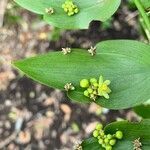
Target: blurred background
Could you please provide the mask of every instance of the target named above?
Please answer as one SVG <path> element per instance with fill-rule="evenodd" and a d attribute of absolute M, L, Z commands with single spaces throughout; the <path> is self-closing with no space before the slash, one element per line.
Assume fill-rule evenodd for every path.
<path fill-rule="evenodd" d="M 13 68 L 11 65 L 11 61 L 29 57 L 48 52 L 57 51 L 61 50 L 62 47 L 83 48 L 87 49 L 101 41 L 111 39 L 132 39 L 144 41 L 144 37 L 137 18 L 138 13 L 134 7 L 125 1 L 124 1 L 115 15 L 107 21 L 103 23 L 96 21 L 91 22 L 88 30 L 62 30 L 46 24 L 42 19 L 42 17 L 34 14 L 20 7 L 11 0 L 0 0 L 0 149 L 9 150 L 55 150 L 72 150 L 76 144 L 80 143 L 83 139 L 89 137 L 97 122 L 103 123 L 104 125 L 110 122 L 123 119 L 134 120 L 140 120 L 131 109 L 116 111 L 105 109 L 93 103 L 89 105 L 75 103 L 69 100 L 64 93 L 56 89 L 49 88 L 33 81 L 24 76 Z"/>

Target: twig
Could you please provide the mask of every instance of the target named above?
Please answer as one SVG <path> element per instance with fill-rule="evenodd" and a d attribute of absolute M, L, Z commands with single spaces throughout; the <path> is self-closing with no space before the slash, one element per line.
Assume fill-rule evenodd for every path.
<path fill-rule="evenodd" d="M 3 22 L 5 11 L 7 4 L 7 0 L 0 0 L 0 27 L 4 26 L 3 25 Z"/>
<path fill-rule="evenodd" d="M 17 135 L 21 129 L 23 122 L 23 118 L 18 118 L 15 124 L 15 131 L 6 139 L 1 142 L 0 143 L 0 149 L 4 148 L 4 147 L 10 143 L 10 142 L 15 140 L 17 136 Z"/>
<path fill-rule="evenodd" d="M 1 142 L 0 143 L 0 149 L 2 149 L 12 141 L 16 139 L 17 133 L 15 132 L 11 134 L 8 138 Z"/>
<path fill-rule="evenodd" d="M 128 22 L 137 16 L 139 13 L 140 12 L 136 11 L 132 13 L 131 13 L 127 16 L 126 16 L 125 20 Z"/>

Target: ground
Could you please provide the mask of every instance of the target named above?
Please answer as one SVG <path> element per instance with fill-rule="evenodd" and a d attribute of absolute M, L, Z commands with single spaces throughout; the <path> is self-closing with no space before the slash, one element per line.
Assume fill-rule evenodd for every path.
<path fill-rule="evenodd" d="M 32 149 L 47 150 L 68 150 L 73 149 L 74 145 L 83 140 L 84 138 L 89 137 L 97 122 L 101 122 L 104 124 L 120 119 L 137 120 L 137 117 L 132 110 L 124 110 L 116 111 L 103 108 L 93 103 L 89 105 L 75 103 L 67 98 L 66 94 L 56 89 L 50 88 L 33 81 L 20 73 L 11 65 L 12 61 L 37 55 L 38 54 L 55 51 L 60 51 L 62 47 L 74 47 L 87 49 L 91 46 L 93 46 L 100 41 L 112 39 L 133 39 L 140 40 L 144 38 L 138 35 L 140 35 L 136 16 L 137 12 L 133 10 L 130 10 L 125 2 L 123 3 L 116 14 L 112 18 L 112 19 L 103 24 L 97 21 L 93 21 L 90 25 L 89 29 L 85 30 L 61 30 L 48 25 L 38 16 L 17 6 L 12 1 L 8 1 L 4 19 L 4 24 L 2 28 L 0 28 L 0 115 L 0 149 L 15 150 L 19 150 L 23 149 L 28 150 Z M 18 136 L 14 133 L 18 131 Z"/>

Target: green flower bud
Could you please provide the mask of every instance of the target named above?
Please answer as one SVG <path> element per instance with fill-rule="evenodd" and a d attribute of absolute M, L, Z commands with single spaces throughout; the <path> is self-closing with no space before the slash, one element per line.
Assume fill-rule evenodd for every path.
<path fill-rule="evenodd" d="M 97 79 L 95 78 L 91 78 L 90 81 L 91 84 L 97 83 Z"/>
<path fill-rule="evenodd" d="M 98 83 L 93 83 L 93 86 L 97 88 L 98 87 Z"/>
<path fill-rule="evenodd" d="M 108 134 L 107 137 L 109 140 L 112 139 L 113 136 L 110 134 Z"/>
<path fill-rule="evenodd" d="M 117 131 L 115 135 L 116 138 L 118 139 L 122 139 L 123 138 L 123 134 L 122 131 Z"/>
<path fill-rule="evenodd" d="M 101 139 L 101 136 L 96 137 L 99 139 Z"/>
<path fill-rule="evenodd" d="M 108 145 L 104 148 L 106 148 L 106 150 L 112 150 L 112 146 Z"/>
<path fill-rule="evenodd" d="M 113 133 L 112 138 L 115 138 L 116 136 L 116 134 L 114 134 Z"/>
<path fill-rule="evenodd" d="M 63 9 L 65 10 L 63 11 L 68 12 L 68 9 L 66 8 Z"/>
<path fill-rule="evenodd" d="M 104 131 L 103 130 L 99 130 L 101 131 L 99 132 L 102 137 L 105 135 Z"/>
<path fill-rule="evenodd" d="M 84 96 L 89 97 L 89 93 L 86 89 L 84 92 Z"/>
<path fill-rule="evenodd" d="M 68 1 L 67 3 L 69 6 L 73 5 L 73 2 L 69 0 Z"/>
<path fill-rule="evenodd" d="M 72 8 L 75 9 L 78 7 L 76 5 L 72 5 Z"/>
<path fill-rule="evenodd" d="M 68 12 L 68 16 L 72 16 L 74 13 L 75 12 Z"/>
<path fill-rule="evenodd" d="M 116 139 L 111 139 L 109 142 L 110 145 L 113 146 L 116 144 Z"/>
<path fill-rule="evenodd" d="M 83 88 L 85 88 L 89 87 L 89 81 L 86 79 L 82 79 L 80 82 L 80 86 Z"/>
<path fill-rule="evenodd" d="M 93 93 L 95 95 L 97 95 L 97 91 L 94 90 Z"/>
<path fill-rule="evenodd" d="M 96 126 L 97 131 L 98 130 L 101 130 L 103 127 L 104 126 L 100 123 L 99 122 Z"/>
<path fill-rule="evenodd" d="M 90 99 L 95 101 L 97 97 L 93 94 L 90 94 Z"/>
<path fill-rule="evenodd" d="M 65 8 L 65 4 L 62 4 L 62 8 L 64 9 Z"/>
<path fill-rule="evenodd" d="M 78 5 L 75 5 L 72 1 L 68 0 L 66 0 L 64 4 L 62 4 L 62 7 L 64 10 L 68 15 L 69 16 L 71 16 L 79 12 L 79 10 L 77 6 Z"/>
<path fill-rule="evenodd" d="M 104 143 L 103 139 L 100 139 L 98 140 L 99 144 L 103 144 Z"/>
<path fill-rule="evenodd" d="M 70 6 L 68 10 L 70 11 L 68 12 L 73 12 L 73 8 L 71 7 Z"/>
<path fill-rule="evenodd" d="M 94 130 L 93 135 L 95 138 L 98 137 L 99 133 L 98 130 Z"/>
<path fill-rule="evenodd" d="M 90 94 L 94 93 L 93 92 L 93 89 L 91 88 L 89 88 L 87 89 Z"/>
<path fill-rule="evenodd" d="M 79 9 L 77 8 L 73 10 L 75 11 L 73 12 L 78 13 L 79 11 Z"/>
<path fill-rule="evenodd" d="M 105 144 L 108 144 L 109 143 L 109 139 L 107 138 L 104 139 Z"/>
<path fill-rule="evenodd" d="M 104 148 L 107 146 L 104 144 L 100 145 Z"/>

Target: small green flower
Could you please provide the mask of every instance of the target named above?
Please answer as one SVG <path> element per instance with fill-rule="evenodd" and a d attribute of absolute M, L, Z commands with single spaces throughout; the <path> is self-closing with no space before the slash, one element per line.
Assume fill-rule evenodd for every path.
<path fill-rule="evenodd" d="M 97 91 L 95 89 L 93 92 L 94 95 L 97 95 Z"/>
<path fill-rule="evenodd" d="M 109 143 L 109 139 L 107 138 L 104 139 L 105 144 L 108 144 Z"/>
<path fill-rule="evenodd" d="M 89 54 L 93 55 L 92 56 L 96 55 L 96 47 L 92 47 L 92 45 L 90 49 L 88 49 Z"/>
<path fill-rule="evenodd" d="M 87 89 L 90 94 L 94 93 L 93 92 L 93 89 L 91 88 L 89 88 Z"/>
<path fill-rule="evenodd" d="M 110 145 L 113 146 L 116 144 L 116 139 L 111 139 L 109 142 Z"/>
<path fill-rule="evenodd" d="M 89 93 L 88 90 L 85 90 L 84 92 L 84 96 L 89 97 Z"/>
<path fill-rule="evenodd" d="M 112 146 L 109 145 L 105 147 L 106 149 L 107 150 L 112 150 Z"/>
<path fill-rule="evenodd" d="M 66 0 L 64 4 L 62 4 L 62 7 L 64 11 L 69 15 L 67 16 L 71 16 L 78 13 L 79 11 L 78 7 L 76 7 L 78 6 L 74 4 L 72 0 Z"/>
<path fill-rule="evenodd" d="M 105 148 L 106 148 L 106 145 L 105 144 L 101 144 L 102 147 Z"/>
<path fill-rule="evenodd" d="M 65 55 L 69 53 L 71 53 L 71 48 L 67 47 L 68 48 L 62 48 L 62 53 Z"/>
<path fill-rule="evenodd" d="M 73 83 L 66 83 L 64 87 L 65 90 L 67 91 L 71 90 L 75 90 L 75 87 L 71 84 Z"/>
<path fill-rule="evenodd" d="M 91 84 L 97 83 L 97 79 L 95 78 L 91 78 L 90 81 Z"/>
<path fill-rule="evenodd" d="M 98 89 L 96 88 L 99 86 L 98 83 L 93 83 L 94 88 Z"/>
<path fill-rule="evenodd" d="M 137 150 L 142 150 L 142 143 L 140 141 L 140 136 L 139 138 L 134 140 L 133 142 L 133 146 L 134 148 L 132 149 Z"/>
<path fill-rule="evenodd" d="M 122 131 L 118 131 L 114 134 L 108 134 L 106 135 L 103 129 L 103 125 L 100 123 L 99 122 L 96 126 L 95 131 L 94 129 L 93 135 L 96 139 L 97 138 L 98 143 L 106 150 L 112 150 L 114 145 L 116 144 L 117 140 L 118 138 L 119 140 L 122 139 L 123 135 Z"/>
<path fill-rule="evenodd" d="M 93 135 L 94 137 L 98 137 L 99 133 L 98 130 L 94 130 Z"/>
<path fill-rule="evenodd" d="M 88 88 L 89 86 L 89 81 L 86 79 L 82 79 L 80 82 L 80 86 L 83 88 Z"/>
<path fill-rule="evenodd" d="M 104 143 L 103 139 L 100 139 L 98 140 L 99 144 L 103 144 Z"/>
<path fill-rule="evenodd" d="M 78 7 L 77 9 L 76 7 L 74 10 L 75 13 L 78 13 L 79 11 Z"/>
<path fill-rule="evenodd" d="M 99 122 L 96 126 L 97 131 L 98 130 L 101 130 L 103 127 L 104 126 L 100 123 Z"/>
<path fill-rule="evenodd" d="M 109 140 L 112 139 L 113 136 L 110 134 L 108 134 L 107 137 Z"/>
<path fill-rule="evenodd" d="M 115 135 L 117 139 L 122 139 L 123 138 L 123 134 L 122 131 L 117 131 Z"/>
<path fill-rule="evenodd" d="M 106 98 L 107 99 L 109 99 L 109 95 L 108 95 L 111 91 L 109 87 L 107 86 L 111 83 L 110 80 L 107 80 L 103 81 L 103 77 L 101 76 L 100 75 L 99 81 L 98 94 L 100 96 L 102 96 Z"/>
<path fill-rule="evenodd" d="M 82 79 L 80 82 L 80 86 L 83 88 L 87 88 L 85 92 L 84 90 L 84 94 L 85 96 L 90 98 L 90 99 L 95 101 L 96 100 L 98 96 L 103 96 L 108 99 L 109 99 L 109 95 L 108 95 L 111 91 L 109 87 L 107 86 L 111 83 L 110 82 L 109 80 L 103 81 L 103 77 L 101 75 L 99 78 L 99 84 L 96 78 L 91 78 L 90 80 L 86 79 Z"/>
<path fill-rule="evenodd" d="M 92 93 L 90 95 L 90 99 L 94 100 L 95 101 L 97 97 L 97 96 Z"/>
<path fill-rule="evenodd" d="M 45 8 L 45 12 L 50 15 L 54 13 L 54 9 L 51 7 L 47 8 Z"/>
<path fill-rule="evenodd" d="M 105 134 L 103 130 L 101 130 L 99 134 L 100 134 L 100 136 L 104 137 Z"/>

